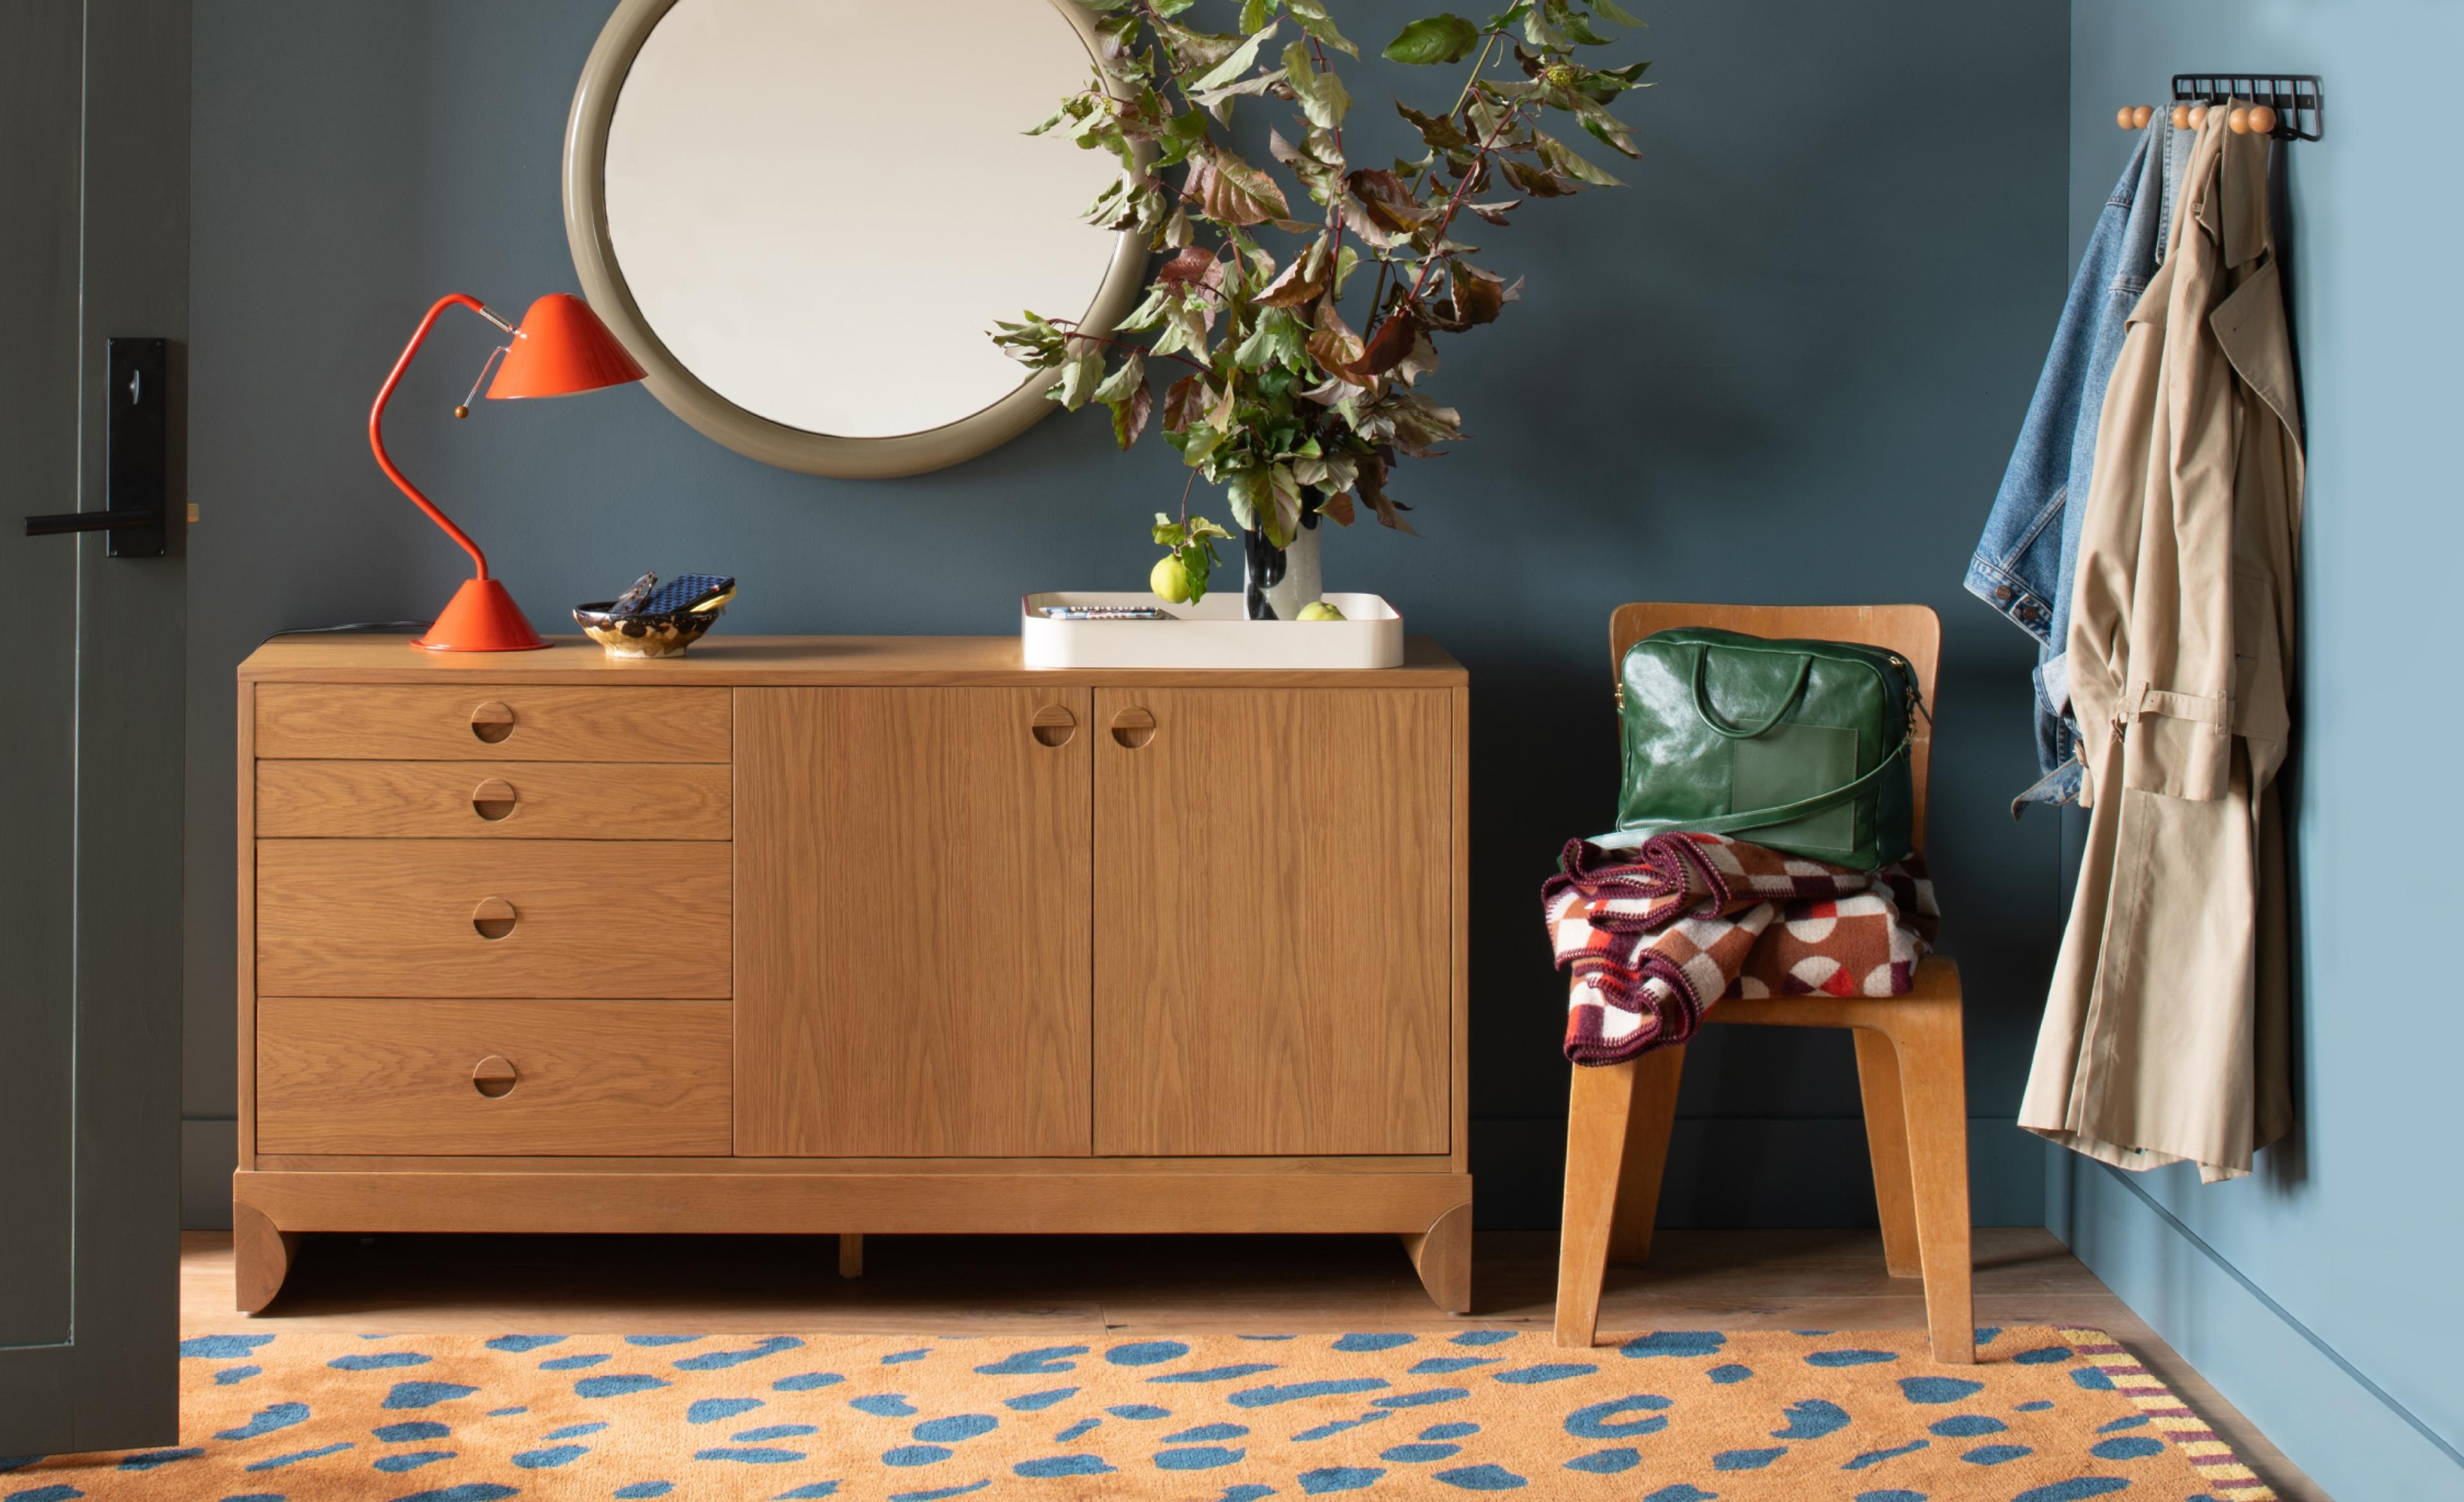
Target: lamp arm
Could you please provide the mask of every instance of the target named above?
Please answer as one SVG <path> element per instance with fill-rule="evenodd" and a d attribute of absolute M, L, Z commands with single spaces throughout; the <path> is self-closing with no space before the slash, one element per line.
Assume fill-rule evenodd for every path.
<path fill-rule="evenodd" d="M 383 441 L 382 423 L 386 404 L 438 318 L 449 306 L 459 305 L 469 308 L 510 335 L 516 326 L 476 299 L 462 294 L 451 294 L 438 300 L 424 317 L 377 395 L 369 416 L 369 442 L 380 468 L 418 507 L 470 555 L 475 565 L 475 578 L 490 578 L 486 557 L 477 544 L 402 474 L 389 457 Z"/>

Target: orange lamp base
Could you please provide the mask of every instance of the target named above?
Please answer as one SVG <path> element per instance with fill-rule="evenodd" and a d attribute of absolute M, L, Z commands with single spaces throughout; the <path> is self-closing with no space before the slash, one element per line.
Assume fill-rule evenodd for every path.
<path fill-rule="evenodd" d="M 504 586 L 493 578 L 475 578 L 465 581 L 424 636 L 412 639 L 413 646 L 435 652 L 507 652 L 543 649 L 551 645 L 537 633 Z"/>

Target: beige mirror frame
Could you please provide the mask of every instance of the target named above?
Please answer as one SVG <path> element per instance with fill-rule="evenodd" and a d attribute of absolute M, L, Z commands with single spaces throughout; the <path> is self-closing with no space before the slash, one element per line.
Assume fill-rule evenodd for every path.
<path fill-rule="evenodd" d="M 847 436 L 809 431 L 752 411 L 698 376 L 654 331 L 626 276 L 609 228 L 606 166 L 611 131 L 627 78 L 658 25 L 677 6 L 698 0 L 619 0 L 588 57 L 569 115 L 563 156 L 562 199 L 569 246 L 584 297 L 647 372 L 645 383 L 662 404 L 706 436 L 763 463 L 804 473 L 849 478 L 883 478 L 922 474 L 977 456 L 1019 435 L 1055 408 L 1046 396 L 1058 373 L 1022 370 L 1021 384 L 986 406 L 929 428 L 884 436 Z M 1091 303 L 1076 315 L 1087 333 L 1109 335 L 1138 295 L 1150 254 L 1143 235 L 1119 232 Z M 1055 24 L 1074 30 L 1092 76 L 1095 37 L 1088 12 L 1070 0 L 1007 0 L 1011 4 L 1051 9 Z M 1065 153 L 1076 149 L 1066 140 L 1045 138 L 1037 144 Z M 1018 310 L 1001 310 L 995 317 L 1015 318 Z M 902 235 L 933 232 L 902 227 Z M 1022 129 L 1003 120 L 999 129 Z"/>

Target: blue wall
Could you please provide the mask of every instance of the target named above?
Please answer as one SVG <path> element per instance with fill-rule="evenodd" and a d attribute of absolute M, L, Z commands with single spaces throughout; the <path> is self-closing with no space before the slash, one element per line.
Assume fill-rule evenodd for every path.
<path fill-rule="evenodd" d="M 1452 344 L 1438 383 L 1475 438 L 1399 477 L 1422 538 L 1358 526 L 1327 544 L 1330 584 L 1381 591 L 1469 665 L 1474 690 L 1473 1152 L 1488 1224 L 1554 1224 L 1567 1071 L 1557 1053 L 1563 1004 L 1537 925 L 1536 887 L 1564 839 L 1608 821 L 1615 773 L 1604 623 L 1624 599 L 1931 603 L 1947 626 L 1933 826 L 1950 946 L 1969 967 L 1979 1216 L 1994 1224 L 2039 1220 L 2044 1158 L 2011 1123 L 2049 966 L 2059 878 L 2054 824 L 2012 825 L 2004 803 L 2032 778 L 2023 638 L 1958 588 L 2065 287 L 2063 0 L 1903 0 L 1886 7 L 1663 0 L 1638 46 L 1662 82 L 1628 109 L 1647 152 L 1628 189 L 1535 207 L 1511 231 L 1483 231 L 1484 261 L 1530 283 L 1505 321 Z M 334 5 L 328 0 L 216 0 L 196 13 L 193 163 L 193 372 L 188 985 L 192 1214 L 211 1216 L 231 1157 L 231 669 L 265 634 L 289 626 L 427 615 L 451 591 L 462 560 L 375 471 L 363 436 L 367 402 L 423 309 L 447 289 L 511 306 L 574 282 L 557 197 L 563 115 L 608 0 Z M 1138 583 L 1153 560 L 1139 523 L 1180 491 L 1176 458 L 1159 445 L 1117 456 L 1101 419 L 1055 419 L 971 464 L 902 482 L 833 482 L 765 468 L 700 438 L 636 387 L 450 419 L 491 334 L 459 315 L 443 324 L 391 409 L 396 458 L 485 541 L 497 569 L 542 625 L 644 571 L 731 570 L 743 581 L 725 631 L 1010 632 L 1022 589 Z M 1871 1218 L 1851 1055 L 1845 1037 L 1717 1037 L 1695 1055 L 1668 1207 L 1680 1223 L 1827 1224 Z M 1336 9 L 1372 52 L 1413 11 L 1395 0 L 1350 0 Z M 1451 88 L 1437 70 L 1354 69 L 1355 98 Z M 985 236 L 954 175 L 945 225 L 880 225 L 878 233 Z"/>
<path fill-rule="evenodd" d="M 2454 440 L 2464 311 L 2444 287 L 2464 225 L 2456 186 L 2453 60 L 2464 54 L 2464 11 L 2412 0 L 2257 0 L 2228 6 L 2187 0 L 2076 0 L 2073 6 L 2071 229 L 2078 243 L 2119 170 L 2129 142 L 2110 121 L 2119 104 L 2162 101 L 2172 71 L 2257 66 L 2322 75 L 2329 102 L 2324 141 L 2290 147 L 2288 267 L 2307 409 L 2309 482 L 2302 547 L 2301 737 L 2293 784 L 2300 978 L 2298 1135 L 2248 1180 L 2208 1188 L 2179 1168 L 2133 1179 L 2057 1153 L 2048 1216 L 2096 1270 L 2330 1493 L 2347 1499 L 2464 1498 L 2464 1388 L 2455 1361 L 2464 1340 L 2464 1194 L 2458 1194 L 2456 1060 L 2464 1055 L 2464 1019 L 2440 937 L 2452 929 L 2435 869 L 2464 838 L 2452 800 L 2455 629 L 2448 563 L 2464 546 Z"/>

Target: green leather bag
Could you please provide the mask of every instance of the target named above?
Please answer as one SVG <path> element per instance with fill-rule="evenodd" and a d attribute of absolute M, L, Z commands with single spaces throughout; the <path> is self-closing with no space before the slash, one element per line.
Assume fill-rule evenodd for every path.
<path fill-rule="evenodd" d="M 1619 693 L 1624 764 L 1615 846 L 1630 846 L 1665 829 L 1713 832 L 1843 867 L 1873 871 L 1911 853 L 1913 797 L 1909 754 L 1913 713 L 1922 708 L 1912 672 L 1901 656 L 1871 646 L 1811 640 L 1772 640 L 1728 631 L 1691 628 L 1663 630 L 1633 644 L 1621 664 Z"/>

